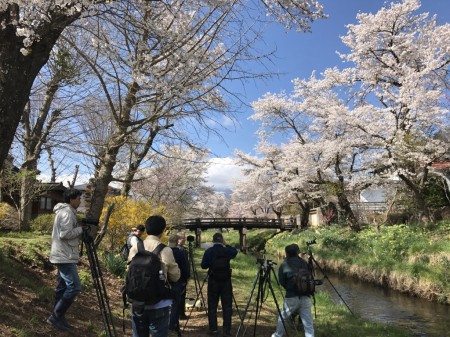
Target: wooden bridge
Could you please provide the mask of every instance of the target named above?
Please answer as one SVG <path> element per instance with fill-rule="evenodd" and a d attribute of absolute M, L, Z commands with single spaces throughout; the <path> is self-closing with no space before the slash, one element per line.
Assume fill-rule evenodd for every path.
<path fill-rule="evenodd" d="M 245 218 L 206 218 L 184 219 L 180 225 L 173 226 L 180 229 L 186 229 L 195 232 L 195 247 L 199 247 L 201 240 L 201 232 L 210 229 L 233 229 L 239 231 L 240 241 L 240 248 L 242 252 L 246 252 L 246 235 L 248 229 L 276 229 L 282 231 L 296 229 L 296 220 L 292 216 L 289 220 L 281 219 Z"/>

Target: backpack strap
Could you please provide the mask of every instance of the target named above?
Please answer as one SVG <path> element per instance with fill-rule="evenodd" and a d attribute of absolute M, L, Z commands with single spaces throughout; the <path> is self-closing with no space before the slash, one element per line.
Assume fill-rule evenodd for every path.
<path fill-rule="evenodd" d="M 151 252 L 159 256 L 161 252 L 166 246 L 165 244 L 161 243 L 157 244 L 159 245 Z M 144 253 L 144 255 L 146 250 L 144 246 L 143 240 L 138 240 L 137 245 L 138 253 Z"/>
<path fill-rule="evenodd" d="M 138 240 L 137 245 L 138 253 L 143 253 L 145 250 L 145 248 L 142 240 Z"/>
<path fill-rule="evenodd" d="M 161 243 L 152 251 L 152 252 L 157 255 L 160 256 L 161 252 L 166 246 L 165 244 Z"/>
<path fill-rule="evenodd" d="M 294 273 L 294 274 L 298 272 L 301 269 L 303 269 L 299 266 L 294 266 L 292 263 L 291 264 L 287 258 L 286 261 L 287 265 L 291 268 Z"/>

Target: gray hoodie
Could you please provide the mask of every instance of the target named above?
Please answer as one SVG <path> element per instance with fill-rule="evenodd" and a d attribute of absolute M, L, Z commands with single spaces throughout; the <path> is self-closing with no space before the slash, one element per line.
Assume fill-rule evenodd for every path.
<path fill-rule="evenodd" d="M 76 214 L 76 210 L 67 203 L 58 203 L 53 210 L 56 214 L 52 234 L 52 239 L 50 257 L 50 262 L 55 264 L 66 263 L 77 263 L 79 260 L 79 242 L 82 232 L 82 227 L 78 225 Z"/>

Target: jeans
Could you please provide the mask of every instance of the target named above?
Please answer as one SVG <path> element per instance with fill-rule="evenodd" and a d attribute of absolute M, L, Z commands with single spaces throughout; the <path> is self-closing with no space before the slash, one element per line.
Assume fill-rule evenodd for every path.
<path fill-rule="evenodd" d="M 218 331 L 217 317 L 218 303 L 220 298 L 222 307 L 223 319 L 223 332 L 229 334 L 231 329 L 232 309 L 232 299 L 233 299 L 231 278 L 225 279 L 227 280 L 217 281 L 210 277 L 208 280 L 208 315 L 209 331 Z"/>
<path fill-rule="evenodd" d="M 132 323 L 133 337 L 149 337 L 151 332 L 152 337 L 167 337 L 169 332 L 169 307 L 166 307 L 158 309 L 145 309 L 144 306 L 138 306 L 132 305 L 131 310 L 131 317 Z"/>
<path fill-rule="evenodd" d="M 66 264 L 56 264 L 58 271 L 56 293 L 56 302 L 63 298 L 67 300 L 71 300 L 75 298 L 81 291 L 81 284 L 78 273 L 77 269 L 77 265 L 73 263 L 68 263 Z"/>
<path fill-rule="evenodd" d="M 279 316 L 276 330 L 272 337 L 283 337 L 285 333 L 282 318 L 286 327 L 290 325 L 290 319 L 293 313 L 298 312 L 304 328 L 305 337 L 314 337 L 314 331 L 312 314 L 311 309 L 312 305 L 311 300 L 308 296 L 301 296 L 299 297 L 294 297 L 286 298 L 281 313 L 281 317 Z"/>
<path fill-rule="evenodd" d="M 179 305 L 181 297 L 183 286 L 180 282 L 176 282 L 171 284 L 172 305 L 171 307 L 169 324 L 169 328 L 173 330 L 179 328 L 179 320 L 180 310 Z"/>

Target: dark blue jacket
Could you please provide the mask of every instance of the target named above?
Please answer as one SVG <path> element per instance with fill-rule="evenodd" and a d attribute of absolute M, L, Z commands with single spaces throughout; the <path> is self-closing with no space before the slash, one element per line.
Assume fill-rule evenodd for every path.
<path fill-rule="evenodd" d="M 180 248 L 176 247 L 171 247 L 174 257 L 176 263 L 177 263 L 180 270 L 180 278 L 178 282 L 185 283 L 186 283 L 189 277 L 189 267 L 187 257 L 186 255 Z"/>
<path fill-rule="evenodd" d="M 204 269 L 209 269 L 212 265 L 214 253 L 215 250 L 216 252 L 220 249 L 225 249 L 227 255 L 229 256 L 230 260 L 235 258 L 238 252 L 235 248 L 228 245 L 224 247 L 221 243 L 214 243 L 214 245 L 206 250 L 203 256 L 201 264 L 201 268 Z"/>

